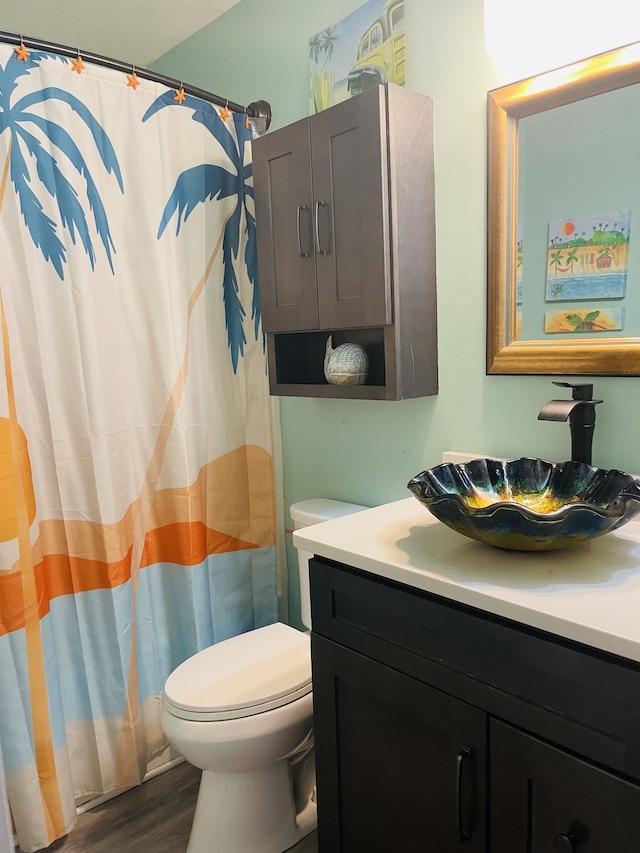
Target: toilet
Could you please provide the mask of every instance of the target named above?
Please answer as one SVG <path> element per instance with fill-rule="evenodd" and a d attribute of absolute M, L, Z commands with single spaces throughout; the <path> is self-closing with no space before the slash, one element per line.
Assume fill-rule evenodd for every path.
<path fill-rule="evenodd" d="M 310 635 L 278 622 L 214 644 L 192 656 L 175 669 L 166 681 L 162 698 L 161 725 L 171 744 L 186 760 L 203 771 L 187 853 L 283 853 L 316 827 L 315 774 L 313 747 Z M 363 506 L 327 499 L 311 499 L 292 504 L 290 514 L 296 529 L 363 510 Z M 298 551 L 302 623 L 311 628 L 308 564 L 311 553 Z"/>

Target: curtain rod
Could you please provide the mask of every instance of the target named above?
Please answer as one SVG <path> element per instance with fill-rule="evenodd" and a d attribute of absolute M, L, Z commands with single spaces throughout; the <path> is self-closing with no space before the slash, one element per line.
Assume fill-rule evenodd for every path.
<path fill-rule="evenodd" d="M 245 113 L 250 117 L 265 120 L 265 130 L 269 128 L 272 116 L 270 103 L 264 100 L 259 100 L 251 103 L 246 107 L 238 104 L 202 89 L 185 84 L 182 81 L 159 74 L 132 64 L 119 61 L 101 55 L 54 43 L 44 42 L 37 39 L 3 31 L 0 31 L 0 40 L 17 45 L 23 43 L 27 48 L 38 51 L 52 52 L 71 57 L 81 56 L 83 60 L 125 73 L 135 72 L 138 76 L 174 89 L 183 88 L 185 93 L 211 102 L 220 106 L 227 106 L 232 112 Z"/>

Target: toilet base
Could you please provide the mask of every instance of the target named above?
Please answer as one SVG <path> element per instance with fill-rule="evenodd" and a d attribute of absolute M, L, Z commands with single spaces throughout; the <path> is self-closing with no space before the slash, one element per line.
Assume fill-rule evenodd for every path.
<path fill-rule="evenodd" d="M 284 759 L 266 767 L 247 772 L 223 773 L 203 770 L 194 819 L 186 853 L 284 853 L 317 826 L 316 806 L 310 797 L 306 805 L 296 815 L 288 760 Z"/>

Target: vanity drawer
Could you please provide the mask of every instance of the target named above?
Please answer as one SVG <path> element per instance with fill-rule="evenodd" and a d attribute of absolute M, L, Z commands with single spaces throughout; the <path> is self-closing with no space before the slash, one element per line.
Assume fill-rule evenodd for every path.
<path fill-rule="evenodd" d="M 538 735 L 636 779 L 640 779 L 640 667 L 628 661 L 558 637 L 324 559 L 314 558 L 311 563 L 312 618 L 313 632 L 359 652 Z"/>

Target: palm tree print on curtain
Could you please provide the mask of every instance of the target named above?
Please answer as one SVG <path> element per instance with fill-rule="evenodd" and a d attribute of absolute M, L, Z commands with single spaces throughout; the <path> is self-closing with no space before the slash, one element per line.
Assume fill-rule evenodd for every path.
<path fill-rule="evenodd" d="M 61 56 L 41 53 L 19 61 L 10 45 L 0 45 L 0 291 L 5 389 L 0 382 L 0 476 L 5 487 L 0 495 L 0 735 L 10 800 L 22 853 L 40 849 L 73 828 L 77 803 L 139 783 L 147 772 L 173 757 L 158 722 L 164 678 L 185 658 L 210 644 L 277 618 L 274 504 L 268 393 L 258 307 L 249 135 L 241 116 L 222 121 L 205 101 L 146 120 L 175 94 L 149 81 L 128 89 L 126 75 L 88 65 L 76 75 Z M 174 214 L 178 219 L 175 239 L 165 233 Z"/>
<path fill-rule="evenodd" d="M 176 237 L 180 232 L 181 224 L 186 221 L 197 205 L 209 200 L 237 197 L 237 202 L 224 227 L 223 242 L 223 277 L 222 286 L 228 342 L 234 373 L 246 343 L 243 322 L 246 312 L 238 296 L 238 286 L 233 260 L 238 256 L 242 218 L 247 238 L 244 261 L 253 289 L 251 308 L 254 336 L 258 339 L 260 327 L 260 312 L 255 227 L 255 218 L 248 205 L 248 199 L 253 199 L 252 164 L 244 160 L 251 134 L 250 125 L 244 115 L 232 115 L 225 107 L 221 112 L 227 121 L 232 120 L 236 133 L 232 134 L 217 109 L 201 99 L 185 94 L 177 100 L 172 90 L 161 95 L 147 110 L 143 118 L 145 122 L 159 111 L 169 106 L 191 110 L 193 121 L 201 123 L 223 149 L 233 170 L 211 163 L 195 165 L 180 174 L 165 207 L 158 230 L 158 239 L 162 236 L 172 217 L 176 213 Z"/>
<path fill-rule="evenodd" d="M 44 213 L 42 203 L 30 186 L 37 185 L 56 200 L 60 224 L 68 233 L 74 245 L 77 235 L 93 267 L 95 259 L 95 252 L 87 220 L 87 213 L 80 200 L 77 188 L 62 173 L 53 152 L 66 158 L 85 185 L 86 200 L 97 233 L 113 270 L 112 254 L 113 246 L 104 205 L 84 156 L 71 135 L 61 124 L 48 120 L 36 111 L 37 105 L 56 99 L 74 111 L 88 127 L 105 170 L 114 175 L 122 192 L 122 177 L 115 153 L 108 137 L 89 109 L 73 94 L 57 87 L 46 87 L 19 97 L 14 97 L 19 77 L 30 74 L 44 59 L 69 63 L 65 57 L 45 52 L 29 52 L 25 60 L 19 60 L 14 52 L 0 71 L 0 134 L 8 131 L 11 140 L 10 155 L 10 179 L 19 200 L 21 212 L 34 244 L 54 267 L 60 279 L 64 278 L 63 264 L 68 250 L 58 234 L 57 224 Z M 25 158 L 25 153 L 33 159 L 33 168 Z M 45 141 L 50 144 L 51 152 L 44 146 Z"/>

